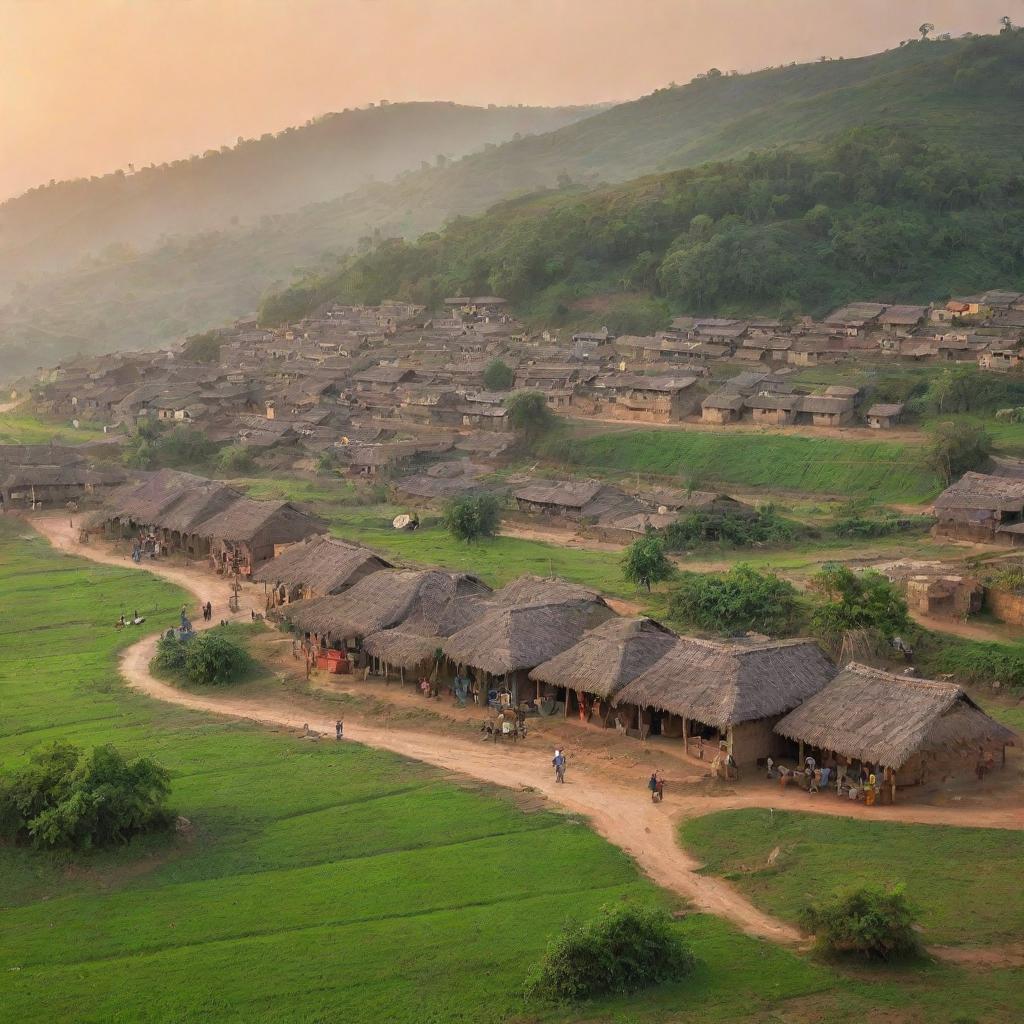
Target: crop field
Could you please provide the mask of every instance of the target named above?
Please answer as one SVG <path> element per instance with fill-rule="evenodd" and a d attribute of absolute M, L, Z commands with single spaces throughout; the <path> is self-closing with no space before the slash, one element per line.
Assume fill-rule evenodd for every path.
<path fill-rule="evenodd" d="M 784 435 L 743 433 L 716 433 L 680 430 L 620 430 L 579 439 L 571 444 L 574 469 L 652 474 L 701 487 L 714 483 L 735 485 L 739 487 L 868 498 L 880 502 L 925 503 L 942 489 L 936 475 L 922 463 L 919 447 L 890 442 L 852 441 Z"/>
<path fill-rule="evenodd" d="M 16 410 L 0 414 L 0 444 L 24 444 L 45 443 L 55 439 L 69 443 L 90 441 L 103 436 L 102 429 L 84 423 L 78 430 L 68 422 L 50 422 Z"/>
<path fill-rule="evenodd" d="M 1024 895 L 1019 884 L 1019 867 L 1024 857 L 1024 833 L 1000 830 L 884 823 L 758 809 L 726 811 L 683 823 L 681 841 L 700 858 L 708 872 L 728 878 L 762 908 L 783 919 L 797 921 L 801 908 L 818 895 L 830 893 L 836 886 L 904 884 L 909 897 L 920 908 L 924 940 L 927 944 L 981 946 L 1020 941 L 1024 910 Z M 767 864 L 770 853 L 779 849 L 771 868 Z"/>

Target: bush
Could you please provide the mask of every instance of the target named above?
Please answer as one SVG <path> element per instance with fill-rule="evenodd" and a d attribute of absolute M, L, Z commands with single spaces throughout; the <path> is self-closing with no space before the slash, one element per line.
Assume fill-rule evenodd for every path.
<path fill-rule="evenodd" d="M 927 463 L 948 485 L 968 471 L 987 468 L 994 444 L 992 436 L 981 425 L 953 422 L 942 422 L 933 427 L 931 439 L 926 450 Z"/>
<path fill-rule="evenodd" d="M 527 447 L 532 446 L 542 437 L 554 430 L 558 421 L 548 406 L 544 393 L 537 391 L 520 391 L 511 396 L 506 403 L 510 425 L 520 436 Z"/>
<path fill-rule="evenodd" d="M 814 611 L 811 618 L 812 629 L 832 650 L 838 650 L 846 634 L 857 631 L 865 631 L 888 639 L 911 626 L 906 603 L 894 586 L 882 574 L 868 570 L 857 574 L 843 564 L 828 563 L 812 578 L 811 583 L 815 589 L 825 594 L 828 600 Z"/>
<path fill-rule="evenodd" d="M 500 506 L 497 499 L 491 494 L 483 494 L 473 497 L 465 497 L 449 502 L 445 509 L 442 523 L 456 539 L 470 543 L 486 538 L 491 538 L 495 535 L 500 524 Z"/>
<path fill-rule="evenodd" d="M 664 542 L 653 534 L 648 534 L 632 543 L 626 550 L 622 559 L 623 578 L 639 587 L 644 585 L 649 593 L 653 584 L 670 579 L 675 575 L 675 565 L 666 557 Z"/>
<path fill-rule="evenodd" d="M 528 998 L 568 1002 L 575 1002 L 607 994 L 625 994 L 686 977 L 694 968 L 695 958 L 673 929 L 665 912 L 628 906 L 604 908 L 598 919 L 582 924 L 571 921 L 562 933 L 552 939 L 542 960 L 527 979 L 526 992 Z"/>
<path fill-rule="evenodd" d="M 38 848 L 92 848 L 126 842 L 135 835 L 167 827 L 172 819 L 164 804 L 170 790 L 168 771 L 145 757 L 130 762 L 112 745 L 99 746 L 88 752 L 74 745 L 57 743 L 33 754 L 27 767 L 0 776 L 0 835 L 10 840 L 31 843 Z"/>
<path fill-rule="evenodd" d="M 159 672 L 176 674 L 184 672 L 185 667 L 186 643 L 179 640 L 174 630 L 170 628 L 166 634 L 161 635 L 157 642 L 156 654 L 153 660 L 153 667 Z"/>
<path fill-rule="evenodd" d="M 197 635 L 185 642 L 184 673 L 191 683 L 219 685 L 235 681 L 250 669 L 252 662 L 245 649 L 219 629 L 213 629 Z"/>
<path fill-rule="evenodd" d="M 489 363 L 484 372 L 483 381 L 488 391 L 505 391 L 511 388 L 514 380 L 514 372 L 507 364 L 500 360 L 496 359 Z"/>
<path fill-rule="evenodd" d="M 789 583 L 771 574 L 758 572 L 749 566 L 740 564 L 725 574 L 684 573 L 669 602 L 669 616 L 680 623 L 695 625 L 704 630 L 736 635 L 752 630 L 770 635 L 784 635 L 792 631 L 798 619 L 799 609 L 796 589 Z"/>
<path fill-rule="evenodd" d="M 689 549 L 704 543 L 716 542 L 735 547 L 747 547 L 755 545 L 790 542 L 806 531 L 803 527 L 778 515 L 772 505 L 764 505 L 752 515 L 731 511 L 712 512 L 696 511 L 684 515 L 665 529 L 667 550 L 677 551 Z"/>
<path fill-rule="evenodd" d="M 892 961 L 920 954 L 921 944 L 914 927 L 918 915 L 900 887 L 887 891 L 871 887 L 862 887 L 847 893 L 837 895 L 826 903 L 806 908 L 802 915 L 802 926 L 815 934 L 820 947 L 834 953 L 859 955 L 868 958 Z"/>
<path fill-rule="evenodd" d="M 255 461 L 250 450 L 243 445 L 230 445 L 221 450 L 218 454 L 216 460 L 217 469 L 225 473 L 242 474 L 251 472 L 255 467 Z"/>
<path fill-rule="evenodd" d="M 1024 646 L 969 640 L 924 632 L 915 646 L 915 660 L 922 672 L 931 679 L 950 674 L 959 683 L 969 685 L 991 685 L 996 682 L 1015 690 L 1024 689 Z"/>

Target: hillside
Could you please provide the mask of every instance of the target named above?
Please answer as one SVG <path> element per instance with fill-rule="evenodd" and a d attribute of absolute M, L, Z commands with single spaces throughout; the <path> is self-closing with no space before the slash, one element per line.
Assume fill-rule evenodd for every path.
<path fill-rule="evenodd" d="M 255 227 L 233 226 L 198 236 L 169 239 L 143 254 L 111 252 L 71 271 L 21 286 L 12 302 L 0 310 L 0 338 L 8 361 L 22 370 L 75 352 L 157 345 L 256 308 L 265 293 L 283 288 L 293 276 L 320 280 L 362 238 L 417 235 L 436 229 L 454 214 L 475 214 L 504 198 L 561 185 L 561 192 L 523 202 L 523 215 L 552 203 L 574 203 L 598 183 L 719 159 L 736 159 L 756 148 L 790 146 L 801 152 L 853 125 L 869 124 L 916 136 L 937 149 L 1005 159 L 1019 152 L 1024 134 L 1024 109 L 1017 99 L 1024 73 L 1024 45 L 1016 35 L 910 45 L 869 57 L 766 70 L 750 75 L 702 78 L 611 109 L 549 133 L 513 141 L 454 162 L 405 174 L 398 181 L 361 186 L 342 198 L 265 220 Z M 856 292 L 862 280 L 834 281 L 830 289 L 814 289 L 823 303 L 826 293 Z M 536 307 L 545 313 L 566 304 L 559 299 Z M 678 219 L 672 223 L 664 246 L 679 233 Z M 919 287 L 928 292 L 937 282 L 928 274 Z M 645 184 L 625 189 L 626 196 L 652 186 Z M 986 262 L 974 276 L 990 272 Z"/>
<path fill-rule="evenodd" d="M 49 183 L 0 204 L 0 290 L 14 276 L 35 270 L 67 266 L 85 254 L 98 252 L 106 246 L 148 247 L 165 234 L 192 234 L 294 210 L 307 204 L 336 198 L 373 180 L 388 180 L 423 163 L 443 163 L 484 147 L 532 133 L 551 131 L 593 112 L 594 108 L 469 107 L 445 102 L 387 104 L 325 115 L 299 127 L 290 128 L 166 164 L 141 168 L 127 175 L 121 170 L 98 177 Z"/>
<path fill-rule="evenodd" d="M 331 273 L 311 276 L 263 304 L 267 323 L 294 319 L 326 300 L 376 301 L 388 295 L 433 304 L 444 294 L 500 294 L 516 302 L 519 312 L 545 324 L 603 322 L 620 332 L 642 333 L 664 325 L 670 311 L 792 314 L 798 312 L 820 313 L 843 301 L 868 297 L 886 301 L 926 301 L 955 292 L 1019 284 L 1024 276 L 1024 134 L 993 132 L 990 146 L 977 139 L 969 154 L 921 126 L 880 123 L 845 131 L 823 145 L 767 149 L 730 160 L 643 178 L 616 187 L 551 189 L 496 205 L 486 215 L 455 221 L 443 233 L 426 235 L 414 244 L 393 239 Z M 1024 37 L 979 41 L 955 62 L 929 68 L 929 110 L 940 110 L 939 96 L 947 95 L 976 120 L 1000 109 L 1009 117 L 1016 104 L 999 104 L 1007 83 L 1024 81 Z"/>

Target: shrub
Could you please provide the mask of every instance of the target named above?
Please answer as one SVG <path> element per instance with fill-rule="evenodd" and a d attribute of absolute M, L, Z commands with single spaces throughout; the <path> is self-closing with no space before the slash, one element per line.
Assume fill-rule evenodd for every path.
<path fill-rule="evenodd" d="M 731 511 L 712 512 L 696 511 L 684 515 L 665 529 L 667 550 L 677 551 L 688 549 L 703 543 L 716 542 L 735 547 L 747 547 L 761 544 L 782 543 L 791 541 L 805 531 L 803 527 L 778 515 L 772 505 L 764 505 L 752 515 Z"/>
<path fill-rule="evenodd" d="M 967 423 L 943 422 L 933 427 L 931 439 L 926 450 L 926 458 L 929 466 L 948 484 L 968 471 L 984 469 L 988 464 L 993 448 L 993 437 L 981 426 Z"/>
<path fill-rule="evenodd" d="M 70 744 L 56 743 L 32 755 L 26 768 L 0 776 L 0 835 L 15 841 L 30 842 L 38 848 L 92 848 L 126 842 L 134 835 L 167 827 L 172 819 L 164 804 L 170 790 L 168 771 L 145 757 L 128 762 L 117 749 L 109 745 L 96 747 L 90 752 Z"/>
<path fill-rule="evenodd" d="M 835 953 L 859 955 L 870 959 L 895 960 L 917 955 L 922 948 L 914 927 L 917 917 L 916 909 L 911 905 L 900 886 L 888 891 L 872 887 L 862 887 L 847 893 L 839 894 L 823 904 L 808 906 L 802 913 L 802 926 L 815 934 L 819 947 Z"/>
<path fill-rule="evenodd" d="M 811 618 L 812 629 L 824 642 L 835 650 L 839 648 L 846 634 L 856 631 L 865 631 L 888 639 L 911 626 L 905 601 L 893 585 L 881 574 L 870 570 L 858 573 L 839 563 L 828 563 L 812 578 L 811 583 L 814 588 L 825 594 L 828 600 L 814 611 Z"/>
<path fill-rule="evenodd" d="M 626 550 L 622 559 L 622 569 L 624 578 L 638 587 L 643 586 L 650 592 L 652 584 L 671 579 L 675 573 L 675 565 L 666 557 L 664 544 L 661 539 L 651 533 L 634 541 Z"/>
<path fill-rule="evenodd" d="M 484 372 L 483 381 L 486 388 L 490 391 L 504 391 L 511 388 L 514 380 L 514 372 L 507 364 L 500 360 L 496 359 L 489 363 Z"/>
<path fill-rule="evenodd" d="M 166 673 L 182 673 L 185 667 L 186 643 L 179 640 L 174 630 L 170 628 L 166 634 L 161 635 L 157 641 L 156 654 L 153 660 L 153 667 L 158 671 Z"/>
<path fill-rule="evenodd" d="M 526 993 L 528 998 L 568 1002 L 576 1002 L 600 995 L 630 993 L 663 983 L 682 979 L 694 970 L 695 958 L 673 929 L 665 912 L 628 906 L 603 909 L 599 918 L 586 923 L 570 922 L 561 934 L 552 939 L 543 958 L 527 978 Z"/>
<path fill-rule="evenodd" d="M 670 595 L 669 616 L 681 623 L 695 625 L 704 630 L 732 634 L 737 634 L 753 630 L 771 635 L 784 635 L 793 629 L 798 619 L 799 609 L 796 589 L 789 583 L 771 574 L 758 572 L 749 566 L 740 564 L 724 574 L 683 573 L 679 587 Z"/>
<path fill-rule="evenodd" d="M 230 445 L 221 450 L 217 455 L 216 462 L 218 468 L 221 472 L 238 474 L 251 472 L 255 467 L 255 461 L 250 450 L 243 445 Z"/>
<path fill-rule="evenodd" d="M 185 643 L 184 674 L 193 683 L 218 685 L 235 681 L 251 667 L 252 662 L 245 649 L 218 628 L 196 635 Z"/>
<path fill-rule="evenodd" d="M 553 430 L 557 424 L 557 419 L 548 406 L 544 394 L 538 391 L 520 391 L 510 397 L 506 403 L 510 424 L 527 446 L 531 446 L 542 437 Z"/>
<path fill-rule="evenodd" d="M 443 516 L 443 524 L 455 538 L 470 543 L 486 538 L 491 538 L 495 535 L 500 524 L 500 507 L 497 499 L 492 494 L 482 494 L 477 496 L 460 498 L 448 503 Z"/>

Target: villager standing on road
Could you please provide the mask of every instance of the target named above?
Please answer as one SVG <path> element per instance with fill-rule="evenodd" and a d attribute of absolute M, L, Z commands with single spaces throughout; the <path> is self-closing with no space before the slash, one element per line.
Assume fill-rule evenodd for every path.
<path fill-rule="evenodd" d="M 555 782 L 564 784 L 565 780 L 566 760 L 564 755 L 561 749 L 556 749 L 552 762 L 555 772 Z"/>
<path fill-rule="evenodd" d="M 655 802 L 656 798 L 657 785 L 658 781 L 656 772 L 653 771 L 647 785 L 651 795 L 652 802 Z"/>
<path fill-rule="evenodd" d="M 336 721 L 336 741 L 342 740 L 343 736 L 343 720 L 340 719 Z"/>

